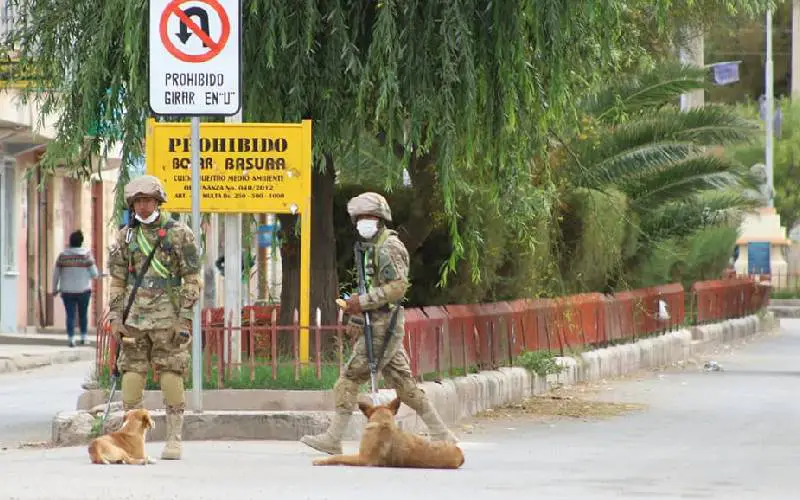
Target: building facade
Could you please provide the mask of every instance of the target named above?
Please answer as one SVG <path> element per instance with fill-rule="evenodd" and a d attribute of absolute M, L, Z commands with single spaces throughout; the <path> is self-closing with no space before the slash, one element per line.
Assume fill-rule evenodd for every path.
<path fill-rule="evenodd" d="M 82 181 L 71 177 L 70 172 L 63 168 L 47 174 L 38 163 L 55 135 L 55 117 L 50 117 L 42 123 L 40 110 L 34 102 L 22 103 L 20 89 L 4 82 L 0 91 L 0 333 L 53 329 L 63 332 L 65 321 L 64 309 L 59 298 L 53 296 L 53 271 L 56 258 L 67 245 L 69 234 L 76 229 L 84 230 L 85 245 L 91 248 L 102 274 L 108 237 L 116 224 L 112 221 L 114 192 L 119 168 L 119 146 L 109 158 L 94 165 L 92 180 Z M 107 301 L 106 276 L 95 281 L 91 310 L 90 325 L 96 324 Z M 0 36 L 4 36 L 13 28 L 16 16 L 6 0 L 0 0 Z M 13 73 L 15 68 L 14 54 L 7 54 L 0 64 L 0 75 Z"/>
<path fill-rule="evenodd" d="M 60 300 L 53 295 L 53 270 L 57 256 L 67 245 L 71 231 L 81 229 L 85 236 L 84 246 L 91 248 L 102 273 L 109 233 L 117 225 L 112 221 L 114 194 L 120 159 L 113 157 L 99 165 L 90 180 L 82 181 L 71 177 L 68 171 L 59 169 L 51 173 L 44 172 L 38 163 L 55 134 L 51 128 L 35 129 L 39 115 L 33 104 L 21 104 L 14 89 L 0 91 L 0 262 L 2 266 L 0 285 L 0 333 L 49 329 L 64 330 L 65 313 Z M 107 277 L 96 280 L 91 309 L 90 323 L 95 324 L 102 312 L 107 292 L 104 283 Z"/>

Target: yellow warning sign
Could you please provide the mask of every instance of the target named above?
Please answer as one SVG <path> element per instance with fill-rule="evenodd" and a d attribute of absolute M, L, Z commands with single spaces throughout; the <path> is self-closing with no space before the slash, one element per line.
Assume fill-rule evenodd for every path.
<path fill-rule="evenodd" d="M 310 205 L 311 187 L 311 120 L 305 120 L 299 124 L 245 123 L 200 123 L 200 211 L 216 213 L 305 213 Z M 191 212 L 192 175 L 191 168 L 191 123 L 164 123 L 149 119 L 147 125 L 146 148 L 147 172 L 161 179 L 167 192 L 167 201 L 162 208 L 174 212 Z"/>

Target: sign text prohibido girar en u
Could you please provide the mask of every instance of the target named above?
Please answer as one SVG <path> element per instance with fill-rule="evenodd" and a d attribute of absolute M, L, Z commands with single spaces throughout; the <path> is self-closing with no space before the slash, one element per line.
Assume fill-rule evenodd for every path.
<path fill-rule="evenodd" d="M 149 73 L 150 107 L 155 114 L 166 115 L 199 116 L 207 115 L 230 116 L 238 112 L 241 104 L 240 31 L 240 0 L 150 0 L 149 63 Z"/>

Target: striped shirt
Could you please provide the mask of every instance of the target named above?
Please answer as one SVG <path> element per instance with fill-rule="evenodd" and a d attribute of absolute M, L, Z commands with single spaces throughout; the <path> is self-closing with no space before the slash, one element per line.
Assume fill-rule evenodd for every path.
<path fill-rule="evenodd" d="M 97 277 L 99 273 L 94 259 L 88 248 L 67 248 L 57 257 L 53 279 L 53 292 L 70 293 L 82 293 L 91 290 L 91 280 Z"/>

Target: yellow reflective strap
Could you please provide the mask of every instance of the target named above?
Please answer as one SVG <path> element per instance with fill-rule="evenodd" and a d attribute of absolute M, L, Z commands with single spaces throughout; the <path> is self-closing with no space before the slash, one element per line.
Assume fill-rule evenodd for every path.
<path fill-rule="evenodd" d="M 166 279 L 170 277 L 169 270 L 154 256 L 151 262 L 151 266 L 159 276 Z M 152 251 L 153 247 L 147 239 L 140 228 L 137 234 L 137 241 L 145 254 L 148 255 Z"/>

